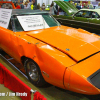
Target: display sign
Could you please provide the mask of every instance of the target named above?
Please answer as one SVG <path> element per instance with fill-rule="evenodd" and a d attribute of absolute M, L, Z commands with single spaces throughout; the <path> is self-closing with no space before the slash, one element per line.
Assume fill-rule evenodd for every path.
<path fill-rule="evenodd" d="M 49 27 L 42 16 L 43 15 L 27 15 L 23 16 L 17 16 L 18 19 L 20 23 L 24 30 L 25 31 L 35 30 L 39 29 L 48 28 Z"/>
<path fill-rule="evenodd" d="M 6 28 L 8 28 L 9 22 L 11 17 L 12 9 L 4 9 L 0 8 L 0 26 Z"/>

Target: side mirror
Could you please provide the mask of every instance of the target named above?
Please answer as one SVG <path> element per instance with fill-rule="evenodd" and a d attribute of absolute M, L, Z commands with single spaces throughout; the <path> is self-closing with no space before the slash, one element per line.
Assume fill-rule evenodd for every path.
<path fill-rule="evenodd" d="M 74 14 L 70 15 L 73 16 L 74 16 Z"/>
<path fill-rule="evenodd" d="M 72 18 L 74 19 L 76 17 L 73 13 Z"/>

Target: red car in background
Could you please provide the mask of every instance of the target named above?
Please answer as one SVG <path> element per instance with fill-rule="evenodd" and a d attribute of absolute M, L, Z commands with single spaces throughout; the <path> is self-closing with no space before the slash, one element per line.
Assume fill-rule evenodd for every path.
<path fill-rule="evenodd" d="M 11 9 L 16 9 L 16 8 L 13 2 L 9 1 L 0 1 L 0 8 Z"/>

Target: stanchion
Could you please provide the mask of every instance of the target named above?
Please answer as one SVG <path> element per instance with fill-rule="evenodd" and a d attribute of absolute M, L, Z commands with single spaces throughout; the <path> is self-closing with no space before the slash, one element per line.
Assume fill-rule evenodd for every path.
<path fill-rule="evenodd" d="M 31 91 L 31 100 L 33 100 L 34 96 L 33 96 L 36 91 L 36 90 L 31 89 L 30 93 Z"/>
<path fill-rule="evenodd" d="M 5 86 L 11 90 L 15 92 L 19 92 L 18 91 L 22 92 L 29 91 L 28 94 L 29 94 L 28 98 L 30 98 L 28 100 L 41 100 L 39 99 L 44 100 L 48 100 L 46 98 L 37 91 L 32 89 L 24 83 L 12 73 L 4 66 L 0 63 L 1 66 L 0 66 L 2 74 L 1 81 L 3 77 L 3 81 L 2 84 L 4 84 L 4 86 Z M 0 58 L 1 57 L 6 61 L 12 66 L 16 69 L 18 70 L 16 71 L 19 71 L 23 76 L 27 78 L 27 76 L 23 73 L 15 66 L 9 61 L 9 58 L 8 60 L 3 56 L 0 54 Z M 20 84 L 20 87 L 20 88 L 13 88 L 14 87 L 12 83 L 10 80 L 12 80 L 13 78 L 14 82 L 18 83 L 15 85 L 19 85 L 15 87 L 19 87 Z M 25 91 L 24 91 L 21 89 L 19 89 L 22 88 L 23 87 L 24 87 Z M 9 80 L 9 78 L 4 76 L 8 76 L 12 79 Z M 27 99 L 21 97 L 22 99 L 23 100 L 27 100 Z M 11 86 L 8 84 L 12 84 Z M 35 95 L 35 99 L 34 97 Z M 26 88 L 28 89 L 25 89 Z"/>

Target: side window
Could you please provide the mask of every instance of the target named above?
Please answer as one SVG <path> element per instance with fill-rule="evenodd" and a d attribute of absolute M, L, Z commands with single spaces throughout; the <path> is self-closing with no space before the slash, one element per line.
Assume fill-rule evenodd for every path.
<path fill-rule="evenodd" d="M 11 19 L 8 26 L 9 31 L 10 30 L 12 30 L 12 24 Z"/>
<path fill-rule="evenodd" d="M 90 18 L 91 17 L 91 13 L 93 12 L 87 11 L 79 11 L 78 14 L 77 12 L 75 16 L 78 17 Z"/>
<path fill-rule="evenodd" d="M 96 12 L 92 12 L 91 18 L 99 18 L 99 14 Z"/>
<path fill-rule="evenodd" d="M 14 22 L 15 26 L 14 24 L 16 32 L 24 31 L 23 30 L 23 29 L 19 22 L 17 18 L 14 18 Z"/>
<path fill-rule="evenodd" d="M 88 18 L 92 18 L 91 17 L 92 12 L 90 11 L 85 11 L 84 13 L 86 14 L 82 17 Z"/>
<path fill-rule="evenodd" d="M 57 26 L 58 23 L 49 15 L 42 15 L 42 16 L 46 22 L 49 26 L 50 27 Z"/>
<path fill-rule="evenodd" d="M 73 16 L 77 17 L 82 17 L 83 11 L 80 11 Z"/>

